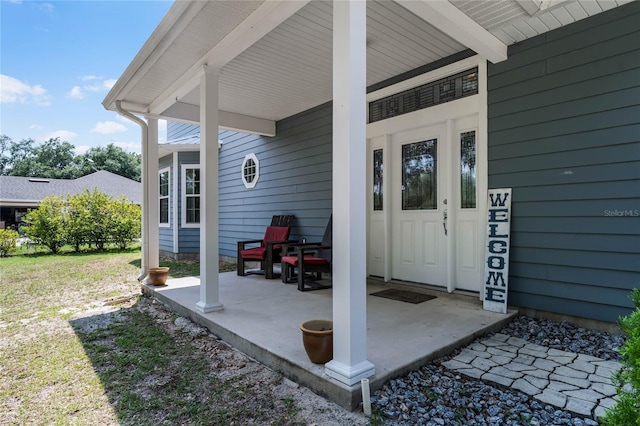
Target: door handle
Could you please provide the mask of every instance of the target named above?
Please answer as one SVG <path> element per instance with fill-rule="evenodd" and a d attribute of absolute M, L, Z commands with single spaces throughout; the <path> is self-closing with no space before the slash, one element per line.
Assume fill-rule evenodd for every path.
<path fill-rule="evenodd" d="M 448 213 L 446 209 L 443 212 L 443 222 L 444 233 L 446 237 L 448 233 L 447 227 L 447 223 Z"/>

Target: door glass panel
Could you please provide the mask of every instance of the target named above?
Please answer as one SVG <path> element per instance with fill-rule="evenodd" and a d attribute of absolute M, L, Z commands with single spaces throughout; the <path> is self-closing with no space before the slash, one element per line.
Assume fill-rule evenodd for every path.
<path fill-rule="evenodd" d="M 476 131 L 462 132 L 460 137 L 461 147 L 460 161 L 461 185 L 461 208 L 476 208 Z"/>
<path fill-rule="evenodd" d="M 437 209 L 437 139 L 424 141 L 405 145 L 402 146 L 402 210 L 422 210 Z"/>
<path fill-rule="evenodd" d="M 373 201 L 374 211 L 383 211 L 383 149 L 377 149 L 373 151 Z"/>

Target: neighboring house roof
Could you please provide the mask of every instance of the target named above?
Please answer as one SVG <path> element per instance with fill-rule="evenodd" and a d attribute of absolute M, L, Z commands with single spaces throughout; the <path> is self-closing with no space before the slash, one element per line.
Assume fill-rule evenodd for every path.
<path fill-rule="evenodd" d="M 107 171 L 99 171 L 76 179 L 53 179 L 7 176 L 0 176 L 0 205 L 32 205 L 37 204 L 48 196 L 64 196 L 81 193 L 85 189 L 91 190 L 96 189 L 113 197 L 124 196 L 130 201 L 137 204 L 142 204 L 142 184 L 138 182 Z"/>

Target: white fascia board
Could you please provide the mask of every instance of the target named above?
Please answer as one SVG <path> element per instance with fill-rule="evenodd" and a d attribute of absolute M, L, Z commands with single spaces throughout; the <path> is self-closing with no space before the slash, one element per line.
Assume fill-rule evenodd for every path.
<path fill-rule="evenodd" d="M 109 110 L 115 110 L 115 101 L 124 99 L 133 87 L 139 82 L 196 16 L 207 3 L 203 1 L 175 1 L 168 12 L 110 91 L 102 102 L 103 106 Z"/>
<path fill-rule="evenodd" d="M 275 136 L 275 121 L 224 111 L 219 111 L 219 127 L 228 130 L 260 135 L 267 136 Z M 159 118 L 191 124 L 200 125 L 200 106 L 184 103 L 176 102 L 161 115 L 157 117 Z"/>
<path fill-rule="evenodd" d="M 42 200 L 29 200 L 9 199 L 0 200 L 0 206 L 5 207 L 35 207 L 39 206 Z"/>
<path fill-rule="evenodd" d="M 309 0 L 294 1 L 286 0 L 271 0 L 263 3 L 227 35 L 177 80 L 166 89 L 149 107 L 149 113 L 160 114 L 171 106 L 172 104 L 198 86 L 203 66 L 219 70 L 232 60 L 297 12 L 307 4 Z"/>
<path fill-rule="evenodd" d="M 507 59 L 507 45 L 502 42 L 447 0 L 397 0 L 395 1 L 448 36 L 471 49 L 494 64 Z"/>

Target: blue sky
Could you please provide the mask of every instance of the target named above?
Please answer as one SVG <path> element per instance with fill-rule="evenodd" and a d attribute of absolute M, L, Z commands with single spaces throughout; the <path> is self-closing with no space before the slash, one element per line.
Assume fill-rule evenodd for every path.
<path fill-rule="evenodd" d="M 139 126 L 102 107 L 102 100 L 170 8 L 172 1 L 116 1 L 112 0 L 92 1 L 34 1 L 0 0 L 0 133 L 9 136 L 14 142 L 30 137 L 39 142 L 58 136 L 76 146 L 76 152 L 81 153 L 94 146 L 105 146 L 111 142 L 130 152 L 140 152 L 140 130 Z"/>

